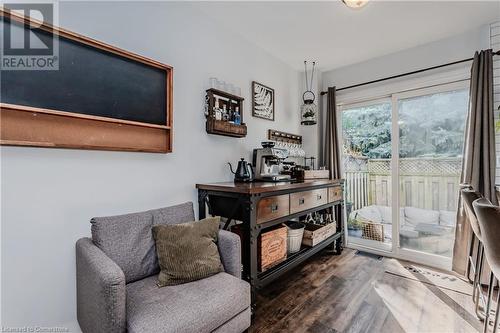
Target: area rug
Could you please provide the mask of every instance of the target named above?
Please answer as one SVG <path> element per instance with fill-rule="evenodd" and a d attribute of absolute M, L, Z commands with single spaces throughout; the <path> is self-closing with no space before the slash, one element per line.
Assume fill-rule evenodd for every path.
<path fill-rule="evenodd" d="M 468 295 L 472 295 L 472 286 L 467 282 L 452 273 L 445 272 L 435 269 L 423 266 L 408 262 L 400 261 L 393 259 L 385 258 L 384 263 L 385 273 L 431 285 L 441 288 L 450 290 Z"/>
<path fill-rule="evenodd" d="M 358 250 L 357 250 L 355 254 L 358 256 L 362 256 L 370 258 L 377 260 L 382 260 L 383 258 L 384 257 L 375 254 Z"/>

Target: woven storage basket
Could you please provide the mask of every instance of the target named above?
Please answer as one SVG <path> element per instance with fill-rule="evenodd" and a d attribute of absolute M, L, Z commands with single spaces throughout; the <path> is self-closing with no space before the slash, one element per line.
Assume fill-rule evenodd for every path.
<path fill-rule="evenodd" d="M 372 221 L 368 222 L 361 222 L 362 224 L 362 238 L 377 241 L 383 242 L 384 240 L 384 228 L 383 224 L 371 222 Z"/>

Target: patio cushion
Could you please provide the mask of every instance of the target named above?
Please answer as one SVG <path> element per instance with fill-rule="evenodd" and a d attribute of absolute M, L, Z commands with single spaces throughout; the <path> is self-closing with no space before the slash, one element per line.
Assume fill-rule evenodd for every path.
<path fill-rule="evenodd" d="M 392 224 L 392 207 L 388 206 L 373 206 L 378 208 L 381 213 L 382 219 L 382 223 L 387 224 Z M 404 224 L 405 220 L 404 213 L 404 208 L 400 208 L 399 212 L 400 212 L 399 222 Z"/>
<path fill-rule="evenodd" d="M 437 211 L 412 207 L 404 207 L 405 217 L 405 223 L 414 227 L 420 223 L 435 224 L 439 224 L 439 211 Z"/>
<path fill-rule="evenodd" d="M 440 213 L 439 220 L 439 224 L 442 226 L 455 227 L 456 225 L 456 219 L 457 213 L 454 211 L 448 211 L 442 210 L 438 212 Z"/>
<path fill-rule="evenodd" d="M 187 222 L 194 220 L 193 204 L 189 202 L 179 205 L 136 213 L 122 215 L 103 217 L 96 217 L 91 219 L 92 240 L 101 250 L 121 268 L 125 275 L 127 283 L 158 273 L 159 269 L 155 245 L 152 233 L 152 224 L 169 223 L 167 224 Z"/>
<path fill-rule="evenodd" d="M 401 237 L 412 238 L 417 238 L 419 237 L 419 233 L 412 228 L 413 227 L 403 226 L 400 230 L 400 235 Z"/>
<path fill-rule="evenodd" d="M 410 226 L 402 226 L 399 231 L 399 232 L 402 237 L 413 238 L 418 238 L 420 234 L 416 231 L 412 229 L 414 228 Z M 392 225 L 390 224 L 386 224 L 388 225 L 384 225 L 384 232 L 385 240 L 392 240 Z"/>
<path fill-rule="evenodd" d="M 153 276 L 127 285 L 127 326 L 129 333 L 164 332 L 189 333 L 194 332 L 210 332 L 216 329 L 246 309 L 250 306 L 250 291 L 249 284 L 229 274 L 223 272 L 207 278 L 184 284 L 159 288 L 156 286 L 157 276 Z"/>
<path fill-rule="evenodd" d="M 384 206 L 377 206 L 381 214 L 382 220 L 381 222 L 387 224 L 391 224 L 392 222 L 392 207 Z"/>
<path fill-rule="evenodd" d="M 385 225 L 384 226 L 384 233 L 385 241 L 393 240 L 392 239 L 392 224 L 387 224 Z"/>
<path fill-rule="evenodd" d="M 425 223 L 420 223 L 422 224 L 418 224 L 415 228 L 416 232 L 417 230 L 421 236 L 426 235 L 438 236 L 442 236 L 447 234 L 450 232 L 450 228 L 438 225 L 429 224 Z"/>
<path fill-rule="evenodd" d="M 378 206 L 377 206 L 371 205 L 373 206 L 367 206 L 360 209 L 356 211 L 352 212 L 352 218 L 355 218 L 367 221 L 370 221 L 378 223 L 382 223 L 382 216 Z M 357 217 L 356 215 L 357 212 Z"/>

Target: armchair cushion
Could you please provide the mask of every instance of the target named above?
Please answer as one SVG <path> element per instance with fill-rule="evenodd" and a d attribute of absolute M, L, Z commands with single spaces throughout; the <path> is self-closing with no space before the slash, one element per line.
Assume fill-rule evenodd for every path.
<path fill-rule="evenodd" d="M 150 212 L 142 212 L 117 216 L 103 217 L 99 217 L 91 219 L 91 223 L 92 239 L 97 246 L 123 270 L 127 283 L 155 273 L 155 269 L 154 264 L 156 255 L 155 252 L 155 246 L 151 231 L 153 217 Z"/>
<path fill-rule="evenodd" d="M 154 239 L 153 240 L 152 229 L 153 224 L 175 224 L 194 220 L 193 204 L 190 202 L 186 203 L 164 208 L 129 214 L 105 217 L 96 217 L 91 219 L 92 240 L 97 246 L 123 270 L 127 283 L 141 279 L 158 273 L 159 269 Z"/>
<path fill-rule="evenodd" d="M 196 332 L 211 332 L 250 307 L 250 287 L 248 283 L 224 272 L 222 272 L 207 278 L 179 285 L 157 288 L 157 275 L 127 285 L 127 327 L 129 333 L 160 332 L 191 333 Z"/>
<path fill-rule="evenodd" d="M 193 207 L 193 202 L 188 202 L 181 204 L 177 205 L 153 210 L 149 211 L 153 214 L 153 225 L 164 224 L 176 224 L 183 223 L 196 220 L 195 219 Z"/>

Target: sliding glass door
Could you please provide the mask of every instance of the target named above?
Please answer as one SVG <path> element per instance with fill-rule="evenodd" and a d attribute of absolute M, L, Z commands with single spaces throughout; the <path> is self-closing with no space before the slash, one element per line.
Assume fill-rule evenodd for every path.
<path fill-rule="evenodd" d="M 463 149 L 465 124 L 468 105 L 468 90 L 461 83 L 429 88 L 396 95 L 398 112 L 399 138 L 398 150 L 399 200 L 400 217 L 399 222 L 399 243 L 401 252 L 411 256 L 418 256 L 434 263 L 451 263 L 454 242 L 459 190 L 459 182 Z"/>
<path fill-rule="evenodd" d="M 392 139 L 392 108 L 390 99 L 381 99 L 358 104 L 352 104 L 342 110 L 343 171 L 345 180 L 346 198 L 347 229 L 349 240 L 360 245 L 388 251 L 392 249 L 392 181 L 391 177 Z"/>
<path fill-rule="evenodd" d="M 346 206 L 348 246 L 389 252 L 394 256 L 445 268 L 450 267 L 454 240 L 465 121 L 468 105 L 468 89 L 465 83 L 459 82 L 390 95 L 385 98 L 340 106 L 343 153 L 343 171 L 346 182 Z"/>

